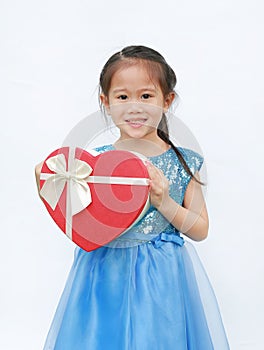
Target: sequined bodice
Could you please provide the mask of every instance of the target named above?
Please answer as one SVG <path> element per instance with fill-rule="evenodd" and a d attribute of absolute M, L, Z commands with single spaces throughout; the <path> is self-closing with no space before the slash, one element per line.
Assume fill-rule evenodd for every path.
<path fill-rule="evenodd" d="M 173 226 L 165 218 L 156 208 L 150 205 L 150 207 L 142 219 L 126 232 L 107 245 L 113 247 L 126 247 L 141 244 L 154 238 L 162 232 L 180 234 L 180 232 Z M 182 205 L 186 189 L 191 177 L 185 170 L 179 160 L 175 151 L 171 147 L 169 150 L 157 156 L 148 157 L 152 164 L 163 171 L 164 174 L 169 181 L 169 194 L 176 202 Z M 186 161 L 192 173 L 200 169 L 204 158 L 199 154 L 190 149 L 179 147 L 178 148 Z M 114 149 L 113 145 L 104 145 L 106 146 L 97 147 L 95 150 L 100 153 Z"/>

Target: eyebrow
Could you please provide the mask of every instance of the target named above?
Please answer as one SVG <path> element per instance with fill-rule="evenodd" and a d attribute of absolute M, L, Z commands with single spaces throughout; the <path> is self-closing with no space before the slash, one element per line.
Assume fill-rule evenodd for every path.
<path fill-rule="evenodd" d="M 156 92 L 156 89 L 155 89 L 151 87 L 145 87 L 137 90 L 138 92 L 143 91 L 147 91 Z M 123 91 L 127 91 L 127 89 L 125 88 L 117 88 L 112 91 L 115 93 L 121 92 Z"/>

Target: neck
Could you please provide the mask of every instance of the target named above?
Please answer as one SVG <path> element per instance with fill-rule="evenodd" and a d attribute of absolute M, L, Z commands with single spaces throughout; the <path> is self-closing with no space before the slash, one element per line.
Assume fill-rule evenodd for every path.
<path fill-rule="evenodd" d="M 135 152 L 140 153 L 147 157 L 155 156 L 163 153 L 169 149 L 171 147 L 161 139 L 159 137 L 156 142 L 144 139 L 139 139 L 129 138 L 127 139 L 121 139 L 117 140 L 114 144 L 115 149 L 122 150 L 132 151 Z"/>

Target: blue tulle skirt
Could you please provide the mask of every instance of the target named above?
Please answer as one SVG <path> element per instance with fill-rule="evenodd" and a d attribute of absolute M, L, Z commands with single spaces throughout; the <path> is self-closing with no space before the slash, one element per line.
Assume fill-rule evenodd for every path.
<path fill-rule="evenodd" d="M 227 350 L 229 347 L 215 295 L 199 258 L 192 244 L 186 240 L 184 244 L 179 241 L 160 239 L 158 243 L 150 241 L 133 247 L 121 248 L 102 247 L 92 252 L 87 252 L 78 247 L 75 250 L 74 261 L 64 290 L 58 306 L 45 344 L 44 349 L 71 350 Z"/>

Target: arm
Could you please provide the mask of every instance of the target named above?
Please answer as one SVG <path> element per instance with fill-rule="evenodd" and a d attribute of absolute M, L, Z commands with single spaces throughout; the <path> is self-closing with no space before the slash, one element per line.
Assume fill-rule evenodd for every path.
<path fill-rule="evenodd" d="M 209 222 L 208 215 L 201 187 L 195 180 L 191 179 L 187 187 L 184 198 L 183 206 L 174 201 L 169 195 L 169 182 L 161 171 L 149 163 L 148 168 L 151 180 L 150 183 L 151 188 L 150 192 L 151 204 L 156 207 L 165 218 L 176 228 L 190 238 L 196 241 L 204 240 L 208 234 Z M 195 176 L 199 179 L 199 173 L 196 172 Z"/>

